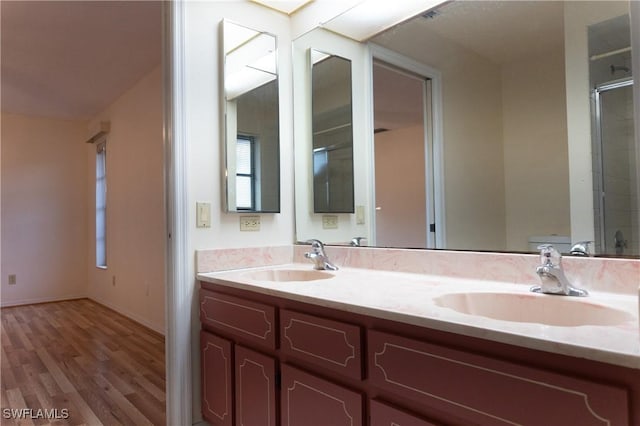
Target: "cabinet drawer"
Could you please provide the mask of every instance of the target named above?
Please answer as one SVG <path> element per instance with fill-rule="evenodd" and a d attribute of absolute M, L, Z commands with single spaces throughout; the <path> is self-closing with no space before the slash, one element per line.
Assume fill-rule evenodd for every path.
<path fill-rule="evenodd" d="M 429 422 L 409 414 L 405 412 L 376 400 L 372 400 L 370 404 L 370 416 L 371 422 L 370 426 L 439 426 L 434 423 Z"/>
<path fill-rule="evenodd" d="M 282 426 L 363 426 L 363 399 L 361 394 L 284 364 L 282 368 L 281 405 Z"/>
<path fill-rule="evenodd" d="M 526 425 L 564 426 L 572 424 L 584 426 L 609 425 L 629 425 L 628 391 L 621 387 L 598 383 L 533 368 L 376 331 L 368 331 L 368 355 L 370 378 L 373 385 L 403 397 L 457 416 L 471 423 L 487 425 L 519 424 Z"/>
<path fill-rule="evenodd" d="M 281 341 L 280 345 L 282 352 L 318 366 L 358 379 L 362 379 L 361 330 L 358 326 L 282 309 L 280 313 Z"/>
<path fill-rule="evenodd" d="M 277 326 L 275 318 L 275 308 L 271 306 L 220 293 L 213 291 L 201 289 L 200 296 L 200 315 L 202 323 L 225 334 L 237 337 L 243 341 L 263 346 L 272 349 L 276 349 L 276 334 Z"/>

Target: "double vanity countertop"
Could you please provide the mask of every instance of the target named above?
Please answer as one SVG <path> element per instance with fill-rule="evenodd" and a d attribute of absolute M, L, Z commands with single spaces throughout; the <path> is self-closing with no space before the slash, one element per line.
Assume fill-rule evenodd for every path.
<path fill-rule="evenodd" d="M 264 267 L 202 273 L 197 274 L 198 280 L 336 309 L 467 336 L 632 368 L 640 370 L 640 340 L 638 294 L 614 293 L 591 291 L 589 297 L 567 297 L 530 293 L 529 285 L 424 274 L 343 267 L 336 271 L 314 271 L 309 263 L 292 263 Z"/>

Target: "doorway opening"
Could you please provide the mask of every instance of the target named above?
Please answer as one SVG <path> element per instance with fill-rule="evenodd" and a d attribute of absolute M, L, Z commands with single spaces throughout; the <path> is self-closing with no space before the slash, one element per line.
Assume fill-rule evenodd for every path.
<path fill-rule="evenodd" d="M 416 248 L 444 248 L 444 230 L 443 197 L 441 171 L 441 143 L 439 117 L 439 74 L 434 70 L 397 55 L 385 56 L 384 50 L 375 49 L 373 65 L 374 185 L 375 214 L 374 219 L 375 245 L 383 247 Z"/>

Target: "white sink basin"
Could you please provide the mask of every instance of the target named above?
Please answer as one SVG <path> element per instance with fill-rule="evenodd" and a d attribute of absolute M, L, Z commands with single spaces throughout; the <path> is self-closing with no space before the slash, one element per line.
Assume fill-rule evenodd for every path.
<path fill-rule="evenodd" d="M 243 274 L 245 278 L 257 281 L 286 282 L 300 282 L 320 280 L 329 279 L 335 276 L 329 272 L 318 270 L 277 269 L 273 270 L 254 271 Z"/>
<path fill-rule="evenodd" d="M 437 306 L 448 308 L 464 314 L 481 316 L 504 321 L 536 323 L 548 325 L 570 327 L 589 325 L 610 326 L 620 324 L 634 319 L 633 315 L 622 310 L 590 302 L 585 298 L 532 294 L 508 293 L 452 293 L 433 298 Z"/>

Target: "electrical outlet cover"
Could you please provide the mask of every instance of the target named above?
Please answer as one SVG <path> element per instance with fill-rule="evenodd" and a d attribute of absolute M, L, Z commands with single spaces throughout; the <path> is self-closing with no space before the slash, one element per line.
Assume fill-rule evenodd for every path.
<path fill-rule="evenodd" d="M 259 231 L 261 223 L 260 216 L 240 216 L 240 231 Z"/>

